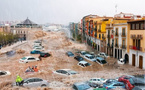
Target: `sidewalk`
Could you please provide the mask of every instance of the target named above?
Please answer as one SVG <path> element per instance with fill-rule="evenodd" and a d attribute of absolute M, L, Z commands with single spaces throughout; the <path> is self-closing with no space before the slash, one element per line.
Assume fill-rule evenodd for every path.
<path fill-rule="evenodd" d="M 21 45 L 25 43 L 27 43 L 27 41 L 20 42 L 20 41 L 10 46 L 7 46 L 0 49 L 0 55 L 1 53 L 5 53 L 9 51 L 10 51 L 17 46 Z"/>

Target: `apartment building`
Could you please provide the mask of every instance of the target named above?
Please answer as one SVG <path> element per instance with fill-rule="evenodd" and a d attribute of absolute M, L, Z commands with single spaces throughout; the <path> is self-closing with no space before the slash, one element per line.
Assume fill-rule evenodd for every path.
<path fill-rule="evenodd" d="M 126 22 L 128 23 L 128 34 L 127 39 L 128 37 L 128 43 L 127 41 L 128 45 L 127 51 L 129 54 L 129 64 L 133 66 L 138 67 L 142 69 L 145 69 L 145 19 L 142 19 L 138 20 L 134 20 Z"/>

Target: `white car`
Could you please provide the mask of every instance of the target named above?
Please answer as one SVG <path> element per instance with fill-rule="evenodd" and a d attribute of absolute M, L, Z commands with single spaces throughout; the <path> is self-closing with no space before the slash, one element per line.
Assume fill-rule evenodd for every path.
<path fill-rule="evenodd" d="M 94 55 L 86 54 L 84 56 L 85 59 L 91 61 L 96 62 L 96 59 Z"/>
<path fill-rule="evenodd" d="M 10 75 L 12 74 L 8 71 L 0 71 L 0 76 L 5 76 Z"/>
<path fill-rule="evenodd" d="M 19 60 L 19 63 L 25 63 L 37 61 L 41 61 L 39 60 L 41 59 L 37 58 L 31 56 L 27 56 L 22 58 Z"/>
<path fill-rule="evenodd" d="M 36 47 L 40 48 L 44 48 L 44 46 L 33 46 L 33 49 L 38 48 Z"/>
<path fill-rule="evenodd" d="M 33 50 L 37 50 L 40 51 L 45 49 L 42 47 L 37 47 L 33 48 Z"/>
<path fill-rule="evenodd" d="M 59 69 L 61 70 L 57 70 L 52 73 L 56 73 L 62 75 L 68 75 L 66 76 L 70 75 L 74 75 L 79 73 L 78 72 L 68 69 Z"/>
<path fill-rule="evenodd" d="M 96 84 L 101 85 L 106 82 L 107 79 L 99 78 L 91 78 L 89 81 L 89 83 L 93 83 Z"/>
<path fill-rule="evenodd" d="M 123 58 L 122 58 L 118 60 L 118 64 L 125 64 L 125 62 Z"/>
<path fill-rule="evenodd" d="M 78 64 L 79 66 L 84 67 L 91 66 L 91 64 L 85 61 L 80 61 Z"/>
<path fill-rule="evenodd" d="M 41 79 L 42 78 L 39 78 L 35 77 L 37 78 L 33 77 L 31 78 L 23 79 L 23 81 L 22 86 L 25 87 L 30 87 L 28 88 L 35 87 L 48 87 L 49 85 L 49 81 Z M 16 86 L 16 83 L 13 83 L 12 86 Z"/>
<path fill-rule="evenodd" d="M 98 54 L 99 57 L 103 57 L 105 59 L 109 58 L 109 57 L 106 53 L 102 52 Z"/>

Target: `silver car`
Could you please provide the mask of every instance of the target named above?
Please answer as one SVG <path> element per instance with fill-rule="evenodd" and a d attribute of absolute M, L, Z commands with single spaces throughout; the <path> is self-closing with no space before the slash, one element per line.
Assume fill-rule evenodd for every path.
<path fill-rule="evenodd" d="M 28 78 L 23 80 L 23 85 L 21 86 L 28 87 L 48 87 L 49 86 L 49 82 L 46 80 L 45 80 L 38 78 Z M 12 85 L 15 86 L 17 84 Z"/>

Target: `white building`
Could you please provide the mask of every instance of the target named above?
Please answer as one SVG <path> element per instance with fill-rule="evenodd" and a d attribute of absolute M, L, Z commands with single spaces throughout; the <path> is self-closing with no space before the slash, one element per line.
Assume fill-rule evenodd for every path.
<path fill-rule="evenodd" d="M 127 32 L 128 34 L 127 30 L 128 28 L 127 27 L 127 23 L 120 23 L 118 24 L 114 24 L 114 32 L 115 30 L 114 37 L 114 52 L 113 56 L 116 58 L 121 59 L 119 58 L 124 58 L 122 59 L 126 58 L 126 60 L 128 60 L 127 45 L 127 41 L 128 43 L 127 38 Z"/>

